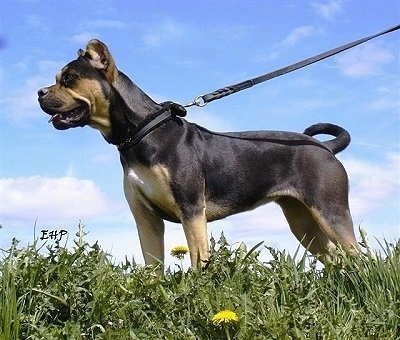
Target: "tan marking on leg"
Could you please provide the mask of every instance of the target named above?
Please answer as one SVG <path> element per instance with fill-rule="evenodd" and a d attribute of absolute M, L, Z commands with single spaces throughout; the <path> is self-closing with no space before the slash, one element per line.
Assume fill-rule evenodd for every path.
<path fill-rule="evenodd" d="M 161 272 L 163 271 L 164 255 L 164 231 L 165 229 L 164 222 L 160 217 L 156 215 L 154 211 L 146 202 L 140 192 L 136 190 L 136 186 L 132 182 L 130 178 L 126 176 L 124 179 L 124 190 L 126 198 L 136 222 L 144 260 L 146 265 L 162 263 Z"/>
<path fill-rule="evenodd" d="M 338 216 L 335 216 L 335 221 L 330 221 L 325 218 L 317 208 L 311 206 L 310 210 L 315 219 L 318 223 L 321 229 L 334 244 L 342 246 L 345 251 L 349 253 L 354 253 L 359 249 L 357 241 L 354 232 L 352 219 L 350 213 L 348 209 L 337 209 Z"/>
<path fill-rule="evenodd" d="M 161 270 L 163 270 L 164 256 L 164 229 L 165 231 L 164 221 L 160 218 L 154 215 L 150 215 L 146 212 L 144 218 L 142 215 L 143 211 L 140 213 L 134 212 L 134 217 L 136 222 L 143 255 L 146 265 L 161 264 Z"/>
<path fill-rule="evenodd" d="M 308 207 L 297 198 L 289 197 L 282 197 L 276 202 L 282 207 L 283 211 L 293 233 L 297 239 L 324 263 L 332 261 L 335 256 L 337 245 L 342 246 L 344 250 L 352 254 L 359 248 L 354 234 L 351 217 L 348 209 L 338 208 L 336 212 L 339 216 L 335 216 L 335 221 L 328 221 L 316 207 Z"/>
<path fill-rule="evenodd" d="M 288 222 L 291 230 L 296 237 L 301 243 L 305 247 L 313 254 L 317 256 L 322 262 L 326 261 L 326 255 L 335 249 L 335 246 L 323 232 L 306 206 L 301 202 L 295 198 L 289 197 L 283 197 L 276 202 L 281 206 L 281 207 Z"/>
<path fill-rule="evenodd" d="M 195 218 L 188 221 L 183 221 L 183 226 L 188 245 L 190 251 L 191 263 L 192 268 L 196 268 L 198 264 L 206 264 L 209 258 L 209 250 L 206 218 L 203 210 L 203 213 Z"/>

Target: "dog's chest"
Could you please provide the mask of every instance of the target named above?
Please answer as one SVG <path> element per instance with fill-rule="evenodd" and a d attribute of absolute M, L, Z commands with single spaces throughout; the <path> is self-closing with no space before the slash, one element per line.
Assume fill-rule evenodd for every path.
<path fill-rule="evenodd" d="M 135 201 L 139 200 L 150 209 L 155 206 L 162 210 L 178 217 L 180 215 L 179 210 L 172 193 L 170 182 L 170 175 L 168 169 L 162 165 L 147 167 L 139 165 L 140 166 L 132 166 L 125 171 L 124 183 L 124 187 L 126 198 L 132 209 L 134 205 Z"/>

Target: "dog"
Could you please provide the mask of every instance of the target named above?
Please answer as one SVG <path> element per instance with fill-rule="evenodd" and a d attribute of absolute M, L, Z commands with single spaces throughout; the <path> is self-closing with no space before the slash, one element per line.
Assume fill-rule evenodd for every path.
<path fill-rule="evenodd" d="M 56 76 L 56 84 L 38 90 L 38 100 L 42 110 L 51 116 L 49 121 L 59 130 L 88 125 L 100 131 L 106 141 L 118 147 L 124 174 L 123 184 L 125 196 L 136 222 L 143 255 L 146 265 L 164 263 L 164 220 L 181 223 L 188 243 L 192 267 L 206 264 L 209 259 L 207 222 L 224 218 L 230 215 L 253 209 L 263 204 L 274 201 L 281 207 L 292 232 L 301 243 L 323 263 L 331 261 L 338 246 L 349 252 L 358 249 L 348 202 L 349 185 L 346 171 L 335 155 L 350 144 L 350 135 L 346 130 L 333 124 L 321 123 L 310 126 L 302 133 L 279 131 L 257 131 L 222 133 L 213 132 L 182 118 L 187 111 L 177 103 L 158 104 L 154 101 L 117 68 L 107 46 L 94 38 L 87 43 L 86 50 L 78 50 L 78 58 L 67 64 Z M 322 142 L 312 137 L 318 134 L 329 134 L 336 138 Z"/>

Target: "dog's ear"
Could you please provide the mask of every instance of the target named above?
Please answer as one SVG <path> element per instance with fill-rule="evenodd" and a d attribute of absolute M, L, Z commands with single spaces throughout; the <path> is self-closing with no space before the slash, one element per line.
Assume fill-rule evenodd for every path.
<path fill-rule="evenodd" d="M 88 42 L 86 47 L 86 51 L 81 50 L 83 49 L 78 50 L 78 55 L 89 59 L 92 66 L 98 69 L 103 70 L 107 79 L 111 83 L 113 83 L 117 76 L 118 72 L 113 58 L 106 45 L 97 39 L 93 39 Z"/>

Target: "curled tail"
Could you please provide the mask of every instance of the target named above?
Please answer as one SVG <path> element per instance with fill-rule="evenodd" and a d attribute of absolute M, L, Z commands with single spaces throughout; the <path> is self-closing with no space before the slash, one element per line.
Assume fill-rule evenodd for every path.
<path fill-rule="evenodd" d="M 345 149 L 349 144 L 351 140 L 350 133 L 349 135 L 348 131 L 341 127 L 333 124 L 327 123 L 321 123 L 312 125 L 306 129 L 303 133 L 307 135 L 312 137 L 318 134 L 325 134 L 332 135 L 336 137 L 334 139 L 322 142 L 328 148 L 335 154 Z"/>

